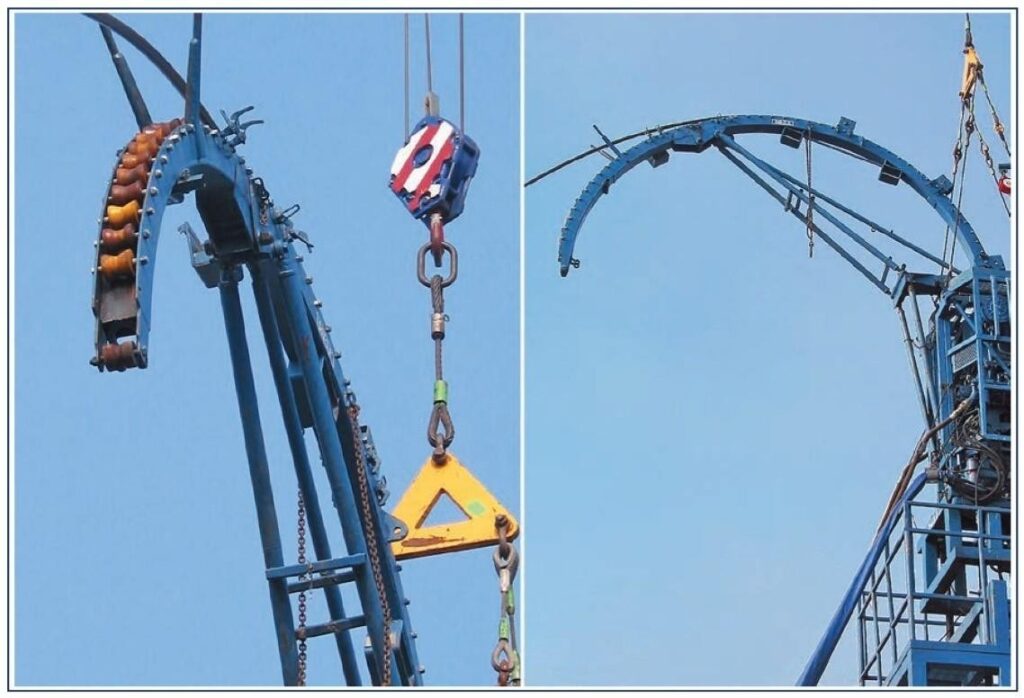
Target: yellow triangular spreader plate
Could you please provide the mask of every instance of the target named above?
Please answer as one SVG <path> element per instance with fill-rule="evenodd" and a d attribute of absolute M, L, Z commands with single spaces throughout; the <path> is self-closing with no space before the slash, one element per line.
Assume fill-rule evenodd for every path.
<path fill-rule="evenodd" d="M 456 457 L 449 452 L 443 464 L 437 464 L 430 456 L 398 503 L 391 515 L 406 524 L 409 533 L 402 539 L 391 543 L 396 559 L 405 559 L 465 550 L 498 544 L 495 518 L 502 513 L 509 519 L 508 540 L 514 539 L 519 533 L 518 522 Z M 467 518 L 462 521 L 422 527 L 430 512 L 443 495 L 447 495 Z"/>

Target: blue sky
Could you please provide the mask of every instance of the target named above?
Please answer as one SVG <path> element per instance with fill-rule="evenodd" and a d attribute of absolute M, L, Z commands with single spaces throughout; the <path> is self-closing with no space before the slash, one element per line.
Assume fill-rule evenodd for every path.
<path fill-rule="evenodd" d="M 622 179 L 591 213 L 575 248 L 583 267 L 560 279 L 555 258 L 559 230 L 570 204 L 605 161 L 595 156 L 527 189 L 526 247 L 527 501 L 530 530 L 528 582 L 530 682 L 564 684 L 793 685 L 864 554 L 891 486 L 923 429 L 897 319 L 889 300 L 821 242 L 810 260 L 800 225 L 726 160 L 710 151 L 700 155 L 677 154 L 657 171 L 641 166 Z M 526 171 L 529 176 L 598 142 L 593 122 L 612 137 L 672 121 L 724 114 L 788 114 L 834 125 L 843 115 L 857 121 L 857 132 L 898 153 L 932 177 L 949 173 L 959 111 L 963 14 L 694 14 L 664 15 L 528 15 L 526 29 Z M 880 185 L 875 170 L 818 148 L 814 160 L 814 184 L 938 253 L 945 225 L 909 188 Z M 988 174 L 972 145 L 963 209 L 990 252 L 1009 258 L 1009 227 Z M 1005 121 L 1009 119 L 1010 17 L 976 12 L 973 31 L 992 93 Z M 856 676 L 855 633 L 848 631 L 823 683 L 852 684 Z M 802 176 L 803 152 L 782 148 L 773 136 L 745 140 L 754 151 Z M 985 102 L 979 97 L 978 122 L 998 154 Z"/>
<path fill-rule="evenodd" d="M 15 18 L 16 216 L 15 680 L 22 685 L 276 685 L 281 678 L 219 301 L 194 275 L 175 227 L 184 220 L 203 230 L 191 203 L 169 210 L 155 294 L 149 370 L 102 375 L 90 366 L 94 323 L 89 307 L 96 221 L 115 153 L 137 130 L 95 24 L 76 14 L 19 15 Z M 402 15 L 255 15 L 215 13 L 205 18 L 203 100 L 213 113 L 253 104 L 266 124 L 252 129 L 243 152 L 279 204 L 302 203 L 296 223 L 317 245 L 305 261 L 383 461 L 394 503 L 430 452 L 425 440 L 433 377 L 429 293 L 415 280 L 415 252 L 427 236 L 387 189 L 387 170 L 402 141 Z M 447 292 L 446 370 L 458 437 L 452 449 L 509 508 L 519 511 L 519 17 L 512 15 L 466 16 L 467 127 L 483 154 L 464 214 L 446 230 L 460 252 L 460 281 Z M 428 683 L 491 684 L 490 652 L 496 640 L 498 593 L 490 549 L 404 563 L 403 577 Z M 294 559 L 294 478 L 248 284 L 242 294 L 287 557 Z M 449 14 L 433 20 L 434 82 L 445 115 L 458 118 L 456 18 Z M 191 21 L 188 15 L 121 15 L 184 70 Z M 181 99 L 138 54 L 125 49 L 155 118 L 165 120 L 182 113 Z M 339 683 L 342 675 L 331 640 L 310 641 L 309 683 Z M 421 15 L 413 17 L 413 119 L 425 89 Z M 319 600 L 311 605 L 311 623 L 325 613 Z"/>

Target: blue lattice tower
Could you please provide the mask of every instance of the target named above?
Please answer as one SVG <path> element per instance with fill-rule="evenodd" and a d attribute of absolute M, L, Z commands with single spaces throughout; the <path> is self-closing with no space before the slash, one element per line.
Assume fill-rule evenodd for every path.
<path fill-rule="evenodd" d="M 862 684 L 925 686 L 1010 685 L 1010 603 L 1007 589 L 1011 579 L 1012 537 L 1008 483 L 1011 439 L 1009 272 L 975 265 L 938 290 L 938 311 L 926 337 L 927 374 L 935 377 L 927 386 L 927 400 L 947 419 L 960 404 L 975 405 L 935 434 L 936 448 L 929 475 L 941 483 L 935 503 L 915 500 L 904 503 L 900 524 L 886 543 L 886 550 L 860 594 L 858 622 Z M 911 285 L 911 293 L 928 293 L 928 283 Z M 893 572 L 896 564 L 905 566 L 901 575 Z"/>

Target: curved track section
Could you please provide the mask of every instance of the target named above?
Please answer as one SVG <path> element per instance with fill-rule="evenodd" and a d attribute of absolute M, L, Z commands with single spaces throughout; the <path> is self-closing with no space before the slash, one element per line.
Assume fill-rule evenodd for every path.
<path fill-rule="evenodd" d="M 120 371 L 148 366 L 148 347 L 157 246 L 163 214 L 169 204 L 181 203 L 186 192 L 196 190 L 197 206 L 207 228 L 214 250 L 222 259 L 255 248 L 253 199 L 250 181 L 243 161 L 216 131 L 204 127 L 200 130 L 177 119 L 144 128 L 120 151 L 100 216 L 96 258 L 93 309 L 96 319 L 96 353 L 91 362 L 101 370 Z"/>
<path fill-rule="evenodd" d="M 578 262 L 573 255 L 579 232 L 587 216 L 600 198 L 608 192 L 612 184 L 636 166 L 646 162 L 655 167 L 665 164 L 672 152 L 702 152 L 712 146 L 728 151 L 736 146 L 731 136 L 753 133 L 776 134 L 795 148 L 803 138 L 827 145 L 882 168 L 880 178 L 891 183 L 905 182 L 933 208 L 950 228 L 955 230 L 963 247 L 977 264 L 1002 268 L 1002 262 L 996 257 L 989 258 L 969 222 L 959 213 L 950 198 L 951 184 L 946 176 L 930 179 L 904 159 L 870 140 L 854 134 L 855 122 L 844 118 L 836 127 L 798 118 L 766 115 L 743 115 L 701 119 L 678 127 L 660 130 L 626 151 L 616 151 L 616 156 L 594 177 L 577 198 L 569 212 L 562 228 L 559 245 L 559 262 L 561 275 L 565 276 Z"/>

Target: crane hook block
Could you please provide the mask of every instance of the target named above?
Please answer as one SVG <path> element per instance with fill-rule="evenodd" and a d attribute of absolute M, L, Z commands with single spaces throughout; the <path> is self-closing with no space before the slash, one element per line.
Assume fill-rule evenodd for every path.
<path fill-rule="evenodd" d="M 421 557 L 496 545 L 499 541 L 495 520 L 500 514 L 508 518 L 509 524 L 507 537 L 510 541 L 519 535 L 519 523 L 482 484 L 452 453 L 448 452 L 444 461 L 440 463 L 429 457 L 391 514 L 408 526 L 408 535 L 392 543 L 392 551 L 397 559 Z M 466 518 L 460 521 L 423 526 L 435 506 L 446 494 Z"/>
<path fill-rule="evenodd" d="M 470 182 L 476 171 L 480 153 L 476 143 L 450 122 L 438 116 L 427 116 L 418 123 L 402 148 L 397 153 L 390 169 L 390 188 L 413 216 L 428 225 L 432 214 L 438 213 L 445 224 L 461 215 Z"/>

